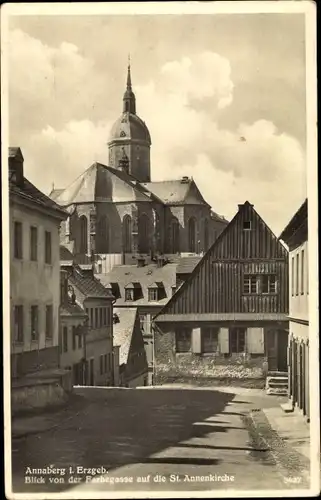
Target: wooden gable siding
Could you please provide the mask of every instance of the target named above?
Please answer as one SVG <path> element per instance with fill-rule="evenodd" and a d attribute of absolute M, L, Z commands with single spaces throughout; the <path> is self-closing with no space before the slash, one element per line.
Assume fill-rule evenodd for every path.
<path fill-rule="evenodd" d="M 250 204 L 246 203 L 241 208 L 229 225 L 224 230 L 210 249 L 196 267 L 191 275 L 159 314 L 184 314 L 231 313 L 288 313 L 288 253 Z M 277 294 L 243 294 L 243 279 L 245 274 L 275 274 L 277 282 Z M 251 221 L 251 230 L 243 230 L 243 221 Z"/>

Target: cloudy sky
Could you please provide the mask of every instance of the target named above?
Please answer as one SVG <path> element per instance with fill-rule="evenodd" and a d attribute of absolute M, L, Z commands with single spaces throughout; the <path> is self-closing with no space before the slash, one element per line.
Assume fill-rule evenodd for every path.
<path fill-rule="evenodd" d="M 193 176 L 204 196 L 216 212 L 231 218 L 237 210 L 237 204 L 249 200 L 274 231 L 278 235 L 306 196 L 305 42 L 303 14 L 219 14 L 215 15 L 57 16 L 14 16 L 10 17 L 9 70 L 9 133 L 11 146 L 21 146 L 25 159 L 25 171 L 28 178 L 48 194 L 53 182 L 56 188 L 64 187 L 95 161 L 108 162 L 108 136 L 112 124 L 121 112 L 127 67 L 127 54 L 131 53 L 132 79 L 137 102 L 137 113 L 148 125 L 152 140 L 152 179 L 157 180 Z"/>

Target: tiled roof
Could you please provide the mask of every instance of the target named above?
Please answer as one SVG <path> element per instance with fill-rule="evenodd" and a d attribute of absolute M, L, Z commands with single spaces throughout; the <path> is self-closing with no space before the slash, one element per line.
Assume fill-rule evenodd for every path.
<path fill-rule="evenodd" d="M 308 199 L 305 199 L 301 206 L 299 208 L 293 216 L 289 222 L 280 235 L 279 238 L 280 239 L 286 242 L 290 239 L 301 224 L 307 219 L 308 215 Z"/>
<path fill-rule="evenodd" d="M 89 276 L 84 274 L 81 269 L 78 268 L 78 266 L 74 266 L 73 271 L 69 276 L 69 280 L 72 286 L 78 289 L 81 293 L 87 297 L 96 298 L 113 298 L 111 291 L 103 286 L 99 280 L 93 276 Z"/>
<path fill-rule="evenodd" d="M 130 346 L 134 329 L 137 312 L 137 308 L 114 308 L 113 312 L 117 315 L 119 319 L 119 323 L 115 323 L 113 326 L 113 340 L 114 346 L 120 346 L 119 361 L 119 365 L 127 363 Z"/>
<path fill-rule="evenodd" d="M 67 217 L 67 213 L 56 203 L 49 197 L 36 188 L 33 184 L 24 177 L 23 183 L 21 186 L 16 184 L 15 180 L 9 179 L 9 191 L 10 195 L 16 195 L 20 197 L 30 201 L 42 207 L 50 210 L 55 212 L 62 220 Z"/>
<path fill-rule="evenodd" d="M 85 312 L 82 307 L 81 307 L 77 304 L 72 304 L 69 303 L 61 305 L 60 314 L 62 316 L 81 316 L 85 317 L 87 316 Z"/>
<path fill-rule="evenodd" d="M 176 270 L 177 264 L 170 263 L 158 268 L 156 264 L 148 264 L 143 267 L 139 267 L 136 265 L 124 265 L 114 266 L 108 274 L 101 274 L 97 276 L 103 285 L 109 285 L 113 283 L 117 283 L 119 287 L 120 297 L 116 299 L 116 305 L 124 305 L 143 306 L 141 305 L 161 306 L 166 304 L 172 294 L 172 287 L 176 282 Z M 156 282 L 162 282 L 165 290 L 166 296 L 158 301 L 148 302 L 148 288 Z M 125 300 L 125 288 L 131 283 L 140 283 L 143 296 L 137 300 L 130 302 Z"/>
<path fill-rule="evenodd" d="M 198 264 L 202 257 L 200 256 L 189 256 L 185 257 L 181 257 L 180 261 L 178 263 L 176 271 L 177 274 L 188 274 L 192 272 L 197 264 Z"/>
<path fill-rule="evenodd" d="M 216 221 L 218 222 L 225 223 L 227 225 L 229 222 L 225 217 L 216 213 L 212 210 L 211 209 L 210 215 L 211 219 Z"/>
<path fill-rule="evenodd" d="M 180 204 L 198 204 L 207 205 L 207 204 L 193 180 L 188 178 L 185 180 L 170 180 L 146 183 L 142 183 L 142 185 L 161 200 L 165 204 L 171 205 Z"/>

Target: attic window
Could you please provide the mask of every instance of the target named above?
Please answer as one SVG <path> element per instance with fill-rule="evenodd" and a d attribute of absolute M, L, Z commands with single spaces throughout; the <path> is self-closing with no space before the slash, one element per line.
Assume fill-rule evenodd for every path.
<path fill-rule="evenodd" d="M 243 230 L 251 230 L 251 221 L 244 221 L 243 224 Z"/>
<path fill-rule="evenodd" d="M 121 137 L 125 137 L 126 135 L 127 134 L 123 131 L 121 131 L 120 134 Z"/>
<path fill-rule="evenodd" d="M 128 288 L 130 289 L 125 289 L 125 301 L 134 301 L 134 289 L 132 288 Z"/>
<path fill-rule="evenodd" d="M 148 300 L 151 301 L 158 301 L 158 288 L 149 288 L 148 291 Z"/>

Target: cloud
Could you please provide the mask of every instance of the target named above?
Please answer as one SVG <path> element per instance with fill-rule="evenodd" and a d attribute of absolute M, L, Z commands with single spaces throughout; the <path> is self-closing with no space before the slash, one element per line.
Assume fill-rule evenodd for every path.
<path fill-rule="evenodd" d="M 241 120 L 234 130 L 218 126 L 218 117 L 228 109 L 232 109 L 234 88 L 231 64 L 227 58 L 213 52 L 204 51 L 169 61 L 159 67 L 158 73 L 144 85 L 135 86 L 138 114 L 148 125 L 152 140 L 152 176 L 154 181 L 186 175 L 193 176 L 205 197 L 214 210 L 230 218 L 234 215 L 238 203 L 250 200 L 274 231 L 279 232 L 305 196 L 305 153 L 298 141 L 283 130 L 278 130 L 273 122 L 263 117 L 251 122 Z M 92 117 L 93 102 L 100 108 L 102 87 L 107 97 L 110 78 L 100 76 L 91 59 L 83 56 L 74 44 L 64 42 L 55 47 L 50 47 L 17 29 L 12 32 L 10 58 L 11 128 L 16 131 L 18 122 L 23 132 L 19 139 L 26 161 L 27 175 L 42 189 L 48 191 L 53 180 L 57 187 L 64 187 L 95 161 L 108 162 L 107 142 L 111 125 L 118 118 L 117 114 L 103 118 L 104 113 L 100 112 L 99 119 Z M 123 86 L 117 83 L 120 108 Z M 210 110 L 196 104 L 209 101 L 211 105 Z"/>

